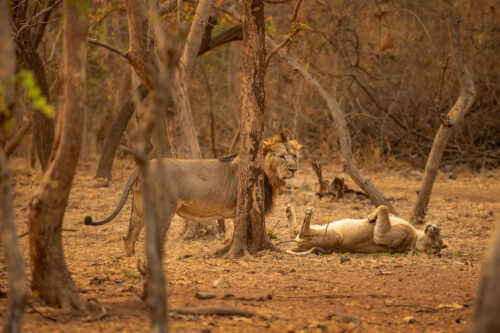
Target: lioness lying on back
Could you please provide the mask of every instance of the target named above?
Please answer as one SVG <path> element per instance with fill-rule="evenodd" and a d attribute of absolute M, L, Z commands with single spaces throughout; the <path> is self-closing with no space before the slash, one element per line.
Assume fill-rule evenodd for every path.
<path fill-rule="evenodd" d="M 346 219 L 321 225 L 311 225 L 312 208 L 307 209 L 303 224 L 298 226 L 294 209 L 291 205 L 288 205 L 286 211 L 288 218 L 291 238 L 295 238 L 297 248 L 287 253 L 303 255 L 313 252 L 315 248 L 320 248 L 325 253 L 349 251 L 363 253 L 390 252 L 404 252 L 412 249 L 438 253 L 448 245 L 442 241 L 439 227 L 433 224 L 429 224 L 422 230 L 418 230 L 409 223 L 401 218 L 389 215 L 389 209 L 385 206 L 380 206 L 376 209 L 365 219 Z"/>
<path fill-rule="evenodd" d="M 176 214 L 187 219 L 200 222 L 222 218 L 234 218 L 236 209 L 239 158 L 234 156 L 221 159 L 183 160 L 166 158 L 164 162 L 164 172 L 167 183 L 165 190 L 167 204 L 166 209 L 168 218 L 161 225 L 161 235 L 164 239 L 172 218 Z M 286 181 L 295 177 L 298 166 L 299 150 L 302 146 L 295 140 L 287 140 L 282 135 L 278 135 L 263 141 L 264 169 L 265 213 L 269 212 L 273 206 L 274 199 L 286 185 Z M 132 213 L 127 234 L 124 238 L 125 253 L 128 257 L 134 253 L 135 244 L 144 225 L 140 181 L 136 170 L 129 178 L 116 209 L 108 218 L 98 222 L 93 222 L 90 216 L 85 217 L 84 224 L 89 225 L 100 225 L 110 222 L 122 209 L 133 185 L 133 196 Z M 156 173 L 156 163 L 150 163 L 152 175 Z"/>

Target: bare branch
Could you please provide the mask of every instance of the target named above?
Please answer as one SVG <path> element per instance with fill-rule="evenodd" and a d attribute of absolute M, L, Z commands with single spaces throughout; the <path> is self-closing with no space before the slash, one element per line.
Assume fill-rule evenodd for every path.
<path fill-rule="evenodd" d="M 100 46 L 109 50 L 112 52 L 117 54 L 127 59 L 128 59 L 128 57 L 127 52 L 125 52 L 121 50 L 116 47 L 110 45 L 97 40 L 96 39 L 88 38 L 87 41 L 92 44 Z"/>

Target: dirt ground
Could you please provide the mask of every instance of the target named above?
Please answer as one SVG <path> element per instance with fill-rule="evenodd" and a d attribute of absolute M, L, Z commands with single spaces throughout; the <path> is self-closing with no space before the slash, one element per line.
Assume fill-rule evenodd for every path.
<path fill-rule="evenodd" d="M 500 212 L 500 169 L 476 174 L 465 171 L 456 171 L 439 174 L 430 203 L 427 220 L 441 225 L 443 237 L 451 244 L 439 257 L 422 253 L 364 255 L 351 253 L 298 257 L 277 253 L 262 253 L 258 256 L 236 260 L 211 257 L 211 253 L 221 246 L 221 241 L 211 238 L 183 241 L 180 236 L 184 223 L 176 216 L 167 240 L 167 257 L 164 264 L 167 273 L 171 331 L 184 332 L 378 332 L 454 332 L 463 330 L 470 316 L 487 247 Z M 143 278 L 137 269 L 137 260 L 143 260 L 144 234 L 140 239 L 136 257 L 124 257 L 121 238 L 126 233 L 130 209 L 130 199 L 122 212 L 112 223 L 99 227 L 89 227 L 82 224 L 85 215 L 92 215 L 95 220 L 106 216 L 114 209 L 133 164 L 129 161 L 117 161 L 109 187 L 98 187 L 92 177 L 96 166 L 96 160 L 80 163 L 65 216 L 64 227 L 76 230 L 63 232 L 66 261 L 76 283 L 84 297 L 98 299 L 106 311 L 106 316 L 98 321 L 52 317 L 39 309 L 27 308 L 24 321 L 24 332 L 146 332 L 149 328 L 149 318 L 145 303 L 141 299 Z M 336 201 L 316 196 L 317 180 L 309 164 L 304 161 L 295 185 L 282 195 L 271 215 L 266 218 L 267 227 L 276 233 L 278 241 L 289 239 L 285 210 L 285 204 L 292 201 L 301 219 L 307 207 L 315 207 L 314 221 L 330 221 L 346 217 L 360 218 L 366 216 L 373 208 L 368 201 L 346 198 Z M 362 171 L 388 197 L 403 218 L 410 216 L 422 174 L 405 166 L 391 165 Z M 14 159 L 11 164 L 14 174 L 15 192 L 14 201 L 16 221 L 19 235 L 27 230 L 28 203 L 38 189 L 42 175 L 27 166 L 27 162 Z M 201 316 L 173 311 L 186 308 L 210 308 L 214 307 L 244 310 L 256 314 L 252 317 L 236 316 Z M 355 187 L 337 164 L 324 167 L 324 178 L 345 177 L 349 187 Z M 0 264 L 0 291 L 8 290 L 4 258 Z M 20 243 L 29 267 L 28 237 L 22 237 Z M 196 298 L 196 292 L 213 292 L 217 298 L 203 300 Z M 0 312 L 5 312 L 6 299 L 4 293 L 0 298 Z M 293 245 L 285 243 L 278 246 L 284 250 Z M 222 278 L 216 288 L 213 283 Z M 39 304 L 31 298 L 31 304 Z"/>

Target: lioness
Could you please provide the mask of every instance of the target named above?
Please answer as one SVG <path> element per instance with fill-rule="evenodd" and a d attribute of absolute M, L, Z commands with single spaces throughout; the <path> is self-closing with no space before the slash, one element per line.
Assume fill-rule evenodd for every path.
<path fill-rule="evenodd" d="M 195 221 L 202 222 L 219 218 L 234 218 L 236 210 L 239 157 L 235 156 L 219 159 L 185 160 L 166 158 L 164 164 L 164 172 L 168 185 L 166 189 L 168 220 L 163 222 L 161 229 L 163 237 L 166 233 L 171 219 L 175 213 L 184 218 Z M 272 209 L 275 198 L 286 185 L 286 181 L 293 179 L 298 168 L 299 150 L 302 146 L 295 140 L 287 140 L 281 134 L 263 141 L 264 164 L 265 182 L 265 214 Z M 127 182 L 118 205 L 114 212 L 107 218 L 98 222 L 92 222 L 91 216 L 86 216 L 84 221 L 85 225 L 100 225 L 110 222 L 122 209 L 134 183 L 132 212 L 127 235 L 124 237 L 125 255 L 129 256 L 135 252 L 135 244 L 144 225 L 142 206 L 140 198 L 141 193 L 137 170 L 132 173 Z M 156 168 L 156 163 L 151 163 L 152 173 Z"/>
<path fill-rule="evenodd" d="M 409 223 L 401 218 L 389 215 L 389 209 L 383 205 L 374 210 L 366 219 L 346 219 L 321 225 L 311 225 L 312 208 L 307 208 L 302 226 L 297 224 L 294 207 L 288 204 L 286 212 L 289 224 L 291 238 L 294 238 L 297 248 L 287 253 L 305 255 L 319 249 L 325 253 L 349 251 L 363 253 L 390 252 L 404 252 L 412 249 L 437 253 L 448 245 L 441 239 L 439 227 L 433 224 L 427 224 L 423 230 L 418 230 Z"/>

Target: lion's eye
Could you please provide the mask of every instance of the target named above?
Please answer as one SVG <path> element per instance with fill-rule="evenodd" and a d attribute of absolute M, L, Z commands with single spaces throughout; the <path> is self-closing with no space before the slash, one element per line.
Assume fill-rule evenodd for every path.
<path fill-rule="evenodd" d="M 285 160 L 285 155 L 281 155 L 280 158 L 284 160 Z"/>

